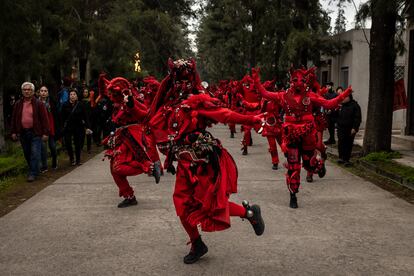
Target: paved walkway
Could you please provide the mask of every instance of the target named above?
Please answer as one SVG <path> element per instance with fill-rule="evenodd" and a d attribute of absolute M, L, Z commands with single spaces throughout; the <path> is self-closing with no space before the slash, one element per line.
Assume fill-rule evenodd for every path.
<path fill-rule="evenodd" d="M 195 265 L 184 265 L 181 258 L 188 252 L 187 239 L 175 215 L 172 199 L 174 178 L 170 175 L 165 176 L 157 186 L 151 178 L 143 175 L 131 178 L 139 202 L 138 206 L 122 209 L 115 208 L 118 202 L 117 191 L 110 175 L 108 161 L 102 163 L 100 155 L 60 179 L 7 215 L 0 219 L 0 275 L 7 275 L 414 275 L 414 206 L 373 185 L 329 163 L 327 176 L 312 183 L 304 183 L 299 194 L 299 210 L 288 209 L 288 192 L 285 185 L 284 170 L 272 171 L 265 139 L 253 135 L 254 145 L 247 156 L 242 156 L 239 151 L 240 132 L 235 139 L 229 139 L 226 127 L 216 127 L 213 131 L 230 151 L 239 167 L 239 193 L 231 198 L 236 202 L 246 198 L 261 205 L 266 223 L 266 231 L 262 237 L 256 237 L 248 222 L 234 217 L 232 228 L 220 233 L 204 233 L 203 238 L 209 247 L 209 253 Z"/>

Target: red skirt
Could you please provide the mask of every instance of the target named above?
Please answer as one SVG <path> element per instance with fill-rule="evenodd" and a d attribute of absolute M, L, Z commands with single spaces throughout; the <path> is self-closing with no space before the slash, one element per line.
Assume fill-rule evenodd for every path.
<path fill-rule="evenodd" d="M 229 200 L 230 195 L 237 192 L 237 181 L 238 173 L 236 165 L 230 154 L 223 147 L 219 156 L 219 170 L 214 180 L 214 173 L 213 166 L 209 163 L 198 165 L 197 169 L 191 168 L 191 161 L 179 160 L 177 170 L 175 188 L 173 196 L 174 203 L 177 215 L 186 217 L 188 222 L 194 226 L 201 225 L 201 229 L 208 232 L 224 230 L 230 227 Z"/>

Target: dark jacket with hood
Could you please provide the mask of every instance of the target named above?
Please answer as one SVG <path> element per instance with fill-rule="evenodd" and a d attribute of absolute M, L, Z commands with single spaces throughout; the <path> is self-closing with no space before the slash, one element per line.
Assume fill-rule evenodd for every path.
<path fill-rule="evenodd" d="M 339 110 L 337 119 L 336 123 L 338 128 L 349 129 L 355 129 L 357 132 L 361 123 L 361 109 L 359 105 L 352 97 L 352 95 L 350 95 L 350 101 L 346 103 L 342 103 Z"/>

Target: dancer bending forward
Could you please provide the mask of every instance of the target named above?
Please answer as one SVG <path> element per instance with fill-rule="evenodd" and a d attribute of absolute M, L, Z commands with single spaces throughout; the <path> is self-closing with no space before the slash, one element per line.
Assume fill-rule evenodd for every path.
<path fill-rule="evenodd" d="M 176 179 L 173 199 L 177 214 L 180 218 L 182 224 L 190 239 L 191 245 L 191 250 L 184 258 L 184 263 L 190 264 L 199 260 L 208 250 L 199 233 L 197 226 L 200 225 L 202 230 L 208 232 L 224 230 L 230 227 L 230 215 L 248 219 L 257 235 L 262 235 L 265 227 L 259 205 L 249 205 L 247 201 L 240 205 L 229 201 L 230 194 L 237 192 L 237 168 L 233 159 L 218 139 L 214 138 L 205 128 L 216 122 L 260 125 L 262 120 L 261 116 L 250 116 L 238 114 L 226 108 L 220 107 L 220 101 L 203 93 L 194 60 L 180 60 L 173 62 L 170 58 L 169 63 L 170 73 L 163 81 L 151 107 L 149 115 L 149 124 L 154 134 L 160 150 L 167 155 L 164 166 L 168 172 L 176 173 Z M 173 166 L 173 160 L 178 162 L 177 169 Z"/>

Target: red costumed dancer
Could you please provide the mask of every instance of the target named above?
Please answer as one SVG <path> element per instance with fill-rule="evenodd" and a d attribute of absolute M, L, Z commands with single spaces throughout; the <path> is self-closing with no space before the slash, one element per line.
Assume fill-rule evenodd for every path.
<path fill-rule="evenodd" d="M 290 208 L 298 208 L 296 194 L 299 190 L 300 182 L 301 158 L 303 161 L 303 166 L 308 172 L 317 173 L 321 177 L 325 176 L 326 171 L 324 163 L 317 159 L 315 153 L 317 138 L 314 117 L 312 113 L 313 107 L 322 107 L 330 109 L 338 106 L 352 91 L 350 87 L 343 93 L 339 96 L 331 100 L 327 100 L 317 94 L 310 92 L 306 83 L 305 74 L 303 70 L 297 70 L 292 72 L 290 80 L 290 88 L 284 93 L 272 93 L 268 91 L 261 85 L 259 74 L 257 69 L 253 69 L 252 74 L 256 87 L 264 98 L 274 101 L 282 106 L 285 112 L 285 119 L 282 128 L 282 150 L 287 158 L 287 168 L 286 181 L 290 194 Z"/>
<path fill-rule="evenodd" d="M 235 111 L 239 113 L 242 112 L 241 107 L 241 98 L 240 94 L 237 93 L 238 82 L 236 81 L 230 81 L 227 88 L 226 95 L 226 102 L 227 106 L 230 110 Z M 230 138 L 235 138 L 234 134 L 236 133 L 236 124 L 234 123 L 230 123 L 228 124 L 230 131 Z"/>
<path fill-rule="evenodd" d="M 246 201 L 241 205 L 229 201 L 229 196 L 237 191 L 237 168 L 233 159 L 218 139 L 215 138 L 205 129 L 213 123 L 240 123 L 252 125 L 260 124 L 262 120 L 260 116 L 249 116 L 238 114 L 220 106 L 220 101 L 203 93 L 194 60 L 180 60 L 173 62 L 170 58 L 169 63 L 170 73 L 163 81 L 151 107 L 149 115 L 149 125 L 153 129 L 157 144 L 162 152 L 167 155 L 164 165 L 169 172 L 176 173 L 176 179 L 173 199 L 177 214 L 180 218 L 181 222 L 191 241 L 191 250 L 184 258 L 184 263 L 189 264 L 196 262 L 208 251 L 207 247 L 201 239 L 197 226 L 200 225 L 203 231 L 217 231 L 224 230 L 230 227 L 230 216 L 236 216 L 247 219 L 252 225 L 256 234 L 261 235 L 265 229 L 259 205 L 249 205 Z M 178 161 L 177 170 L 173 165 L 173 161 Z"/>
<path fill-rule="evenodd" d="M 262 136 L 266 137 L 268 141 L 269 147 L 269 152 L 271 156 L 272 162 L 272 169 L 276 170 L 278 169 L 279 159 L 278 157 L 277 142 L 280 146 L 282 143 L 282 130 L 281 128 L 282 124 L 282 120 L 280 114 L 280 106 L 274 101 L 270 101 L 263 98 L 261 102 L 261 112 L 267 112 L 265 123 L 263 127 Z M 275 87 L 275 81 L 267 81 L 262 85 L 268 92 L 273 92 Z M 273 93 L 278 93 L 277 91 Z"/>
<path fill-rule="evenodd" d="M 259 109 L 250 109 L 251 105 L 246 105 L 246 103 L 259 104 L 261 100 L 260 96 L 257 92 L 255 88 L 253 79 L 248 75 L 247 75 L 240 81 L 241 91 L 244 103 L 244 109 L 243 114 L 254 115 L 259 113 Z M 251 126 L 247 125 L 242 125 L 243 133 L 244 133 L 243 138 L 241 142 L 242 146 L 241 150 L 243 155 L 248 155 L 248 146 L 252 146 L 253 143 L 251 133 Z"/>
<path fill-rule="evenodd" d="M 160 84 L 155 77 L 151 76 L 149 76 L 143 79 L 143 81 L 144 85 L 141 90 L 144 96 L 144 104 L 149 108 L 159 88 Z"/>
<path fill-rule="evenodd" d="M 325 114 L 322 107 L 316 106 L 313 109 L 313 114 L 315 123 L 316 133 L 316 149 L 320 154 L 321 158 L 320 162 L 324 163 L 327 158 L 326 149 L 327 148 L 323 141 L 323 132 L 327 127 L 328 125 Z M 313 67 L 308 70 L 303 72 L 306 79 L 306 83 L 309 88 L 310 92 L 316 93 L 322 97 L 327 91 L 326 87 L 321 89 L 320 85 L 317 81 L 315 72 L 317 68 Z M 307 170 L 306 182 L 313 182 L 313 172 Z M 315 156 L 317 153 L 315 150 Z"/>
<path fill-rule="evenodd" d="M 101 93 L 108 94 L 114 106 L 112 117 L 112 121 L 117 127 L 115 131 L 102 142 L 109 148 L 104 155 L 110 159 L 110 165 L 111 173 L 115 182 L 119 189 L 119 196 L 125 199 L 117 206 L 122 208 L 138 204 L 134 195 L 134 191 L 127 180 L 127 176 L 131 176 L 146 173 L 155 177 L 158 184 L 161 173 L 161 166 L 155 144 L 146 134 L 146 128 L 140 123 L 147 115 L 148 108 L 137 100 L 138 94 L 137 92 L 126 79 L 119 77 L 108 81 L 104 76 L 100 76 L 99 83 Z"/>

